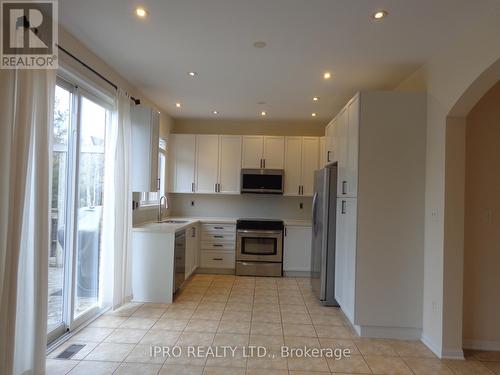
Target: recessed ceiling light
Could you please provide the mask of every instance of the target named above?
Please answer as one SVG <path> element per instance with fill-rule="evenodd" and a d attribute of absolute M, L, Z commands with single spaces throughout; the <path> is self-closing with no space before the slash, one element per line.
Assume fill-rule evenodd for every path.
<path fill-rule="evenodd" d="M 378 11 L 373 14 L 373 18 L 377 20 L 379 20 L 387 16 L 388 14 L 388 12 L 384 10 L 379 10 L 381 11 Z"/>
<path fill-rule="evenodd" d="M 319 101 L 319 97 L 316 96 L 311 99 L 314 101 Z"/>
<path fill-rule="evenodd" d="M 176 108 L 181 108 L 182 107 L 181 103 L 178 102 L 175 104 Z"/>
<path fill-rule="evenodd" d="M 331 78 L 331 73 L 329 72 L 325 72 L 323 75 L 324 79 L 328 80 L 329 79 Z"/>
<path fill-rule="evenodd" d="M 192 77 L 196 76 L 197 74 L 197 72 L 191 71 L 187 73 L 189 74 L 188 75 Z"/>
<path fill-rule="evenodd" d="M 252 45 L 256 48 L 263 48 L 267 46 L 266 42 L 262 41 L 257 41 Z"/>
<path fill-rule="evenodd" d="M 213 114 L 216 115 L 219 113 L 217 110 L 212 111 Z"/>
<path fill-rule="evenodd" d="M 262 111 L 261 114 L 261 116 L 266 116 L 267 114 L 267 112 L 266 111 Z"/>
<path fill-rule="evenodd" d="M 311 115 L 312 117 L 316 117 L 317 115 L 317 114 L 313 112 Z"/>
<path fill-rule="evenodd" d="M 148 15 L 148 11 L 144 8 L 143 7 L 140 7 L 136 8 L 135 12 L 137 16 L 143 18 L 147 16 Z"/>

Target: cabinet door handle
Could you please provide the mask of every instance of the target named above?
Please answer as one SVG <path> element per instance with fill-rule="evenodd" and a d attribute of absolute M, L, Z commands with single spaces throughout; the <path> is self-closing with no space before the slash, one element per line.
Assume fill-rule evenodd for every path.
<path fill-rule="evenodd" d="M 218 191 L 216 191 L 220 193 L 221 191 L 221 184 L 219 183 L 218 182 L 217 187 Z"/>
<path fill-rule="evenodd" d="M 263 168 L 266 168 L 266 159 L 263 159 Z"/>
<path fill-rule="evenodd" d="M 285 227 L 284 230 L 284 235 L 286 238 L 287 234 L 287 227 Z"/>
<path fill-rule="evenodd" d="M 217 261 L 221 261 L 224 259 L 222 258 L 212 258 L 213 260 Z"/>
<path fill-rule="evenodd" d="M 330 157 L 331 151 L 327 151 L 327 162 L 331 162 Z"/>
<path fill-rule="evenodd" d="M 263 159 L 260 159 L 260 168 L 263 168 Z"/>
<path fill-rule="evenodd" d="M 222 230 L 225 228 L 220 226 L 215 226 L 214 229 Z"/>
<path fill-rule="evenodd" d="M 221 244 L 213 244 L 213 247 L 223 247 L 223 245 Z"/>
<path fill-rule="evenodd" d="M 215 183 L 214 186 L 214 192 L 217 192 L 217 183 Z"/>
<path fill-rule="evenodd" d="M 301 187 L 299 184 L 298 189 L 298 195 L 302 194 L 301 193 Z"/>
<path fill-rule="evenodd" d="M 346 190 L 347 183 L 346 181 L 342 181 L 342 193 L 343 195 L 347 194 Z"/>
<path fill-rule="evenodd" d="M 303 185 L 301 185 L 301 195 L 304 195 L 304 192 Z"/>
<path fill-rule="evenodd" d="M 346 214 L 346 201 L 343 200 L 341 204 L 341 214 Z"/>
<path fill-rule="evenodd" d="M 196 183 L 192 182 L 192 192 L 195 192 L 195 184 Z"/>

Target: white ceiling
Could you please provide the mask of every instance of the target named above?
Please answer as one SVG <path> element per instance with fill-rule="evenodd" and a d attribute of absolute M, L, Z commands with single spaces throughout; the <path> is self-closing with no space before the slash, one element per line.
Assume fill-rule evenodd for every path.
<path fill-rule="evenodd" d="M 456 34 L 475 24 L 481 17 L 499 4 L 497 0 L 188 0 L 146 0 L 139 2 L 132 0 L 60 0 L 59 19 L 65 28 L 174 117 L 197 118 L 213 118 L 212 110 L 218 110 L 222 118 L 251 119 L 260 117 L 260 110 L 267 110 L 269 119 L 311 119 L 311 112 L 317 112 L 320 119 L 330 119 L 356 91 L 364 89 L 390 89 L 424 63 Z M 138 19 L 133 12 L 137 5 L 144 5 L 151 12 L 145 20 Z M 372 13 L 379 9 L 386 9 L 390 15 L 382 21 L 371 20 Z M 266 41 L 267 47 L 260 49 L 253 47 L 254 41 Z M 328 70 L 334 75 L 330 81 L 323 80 L 322 73 Z M 187 71 L 198 71 L 197 77 L 190 78 Z M 311 98 L 320 95 L 320 101 L 314 104 Z M 174 108 L 177 101 L 182 102 L 182 109 Z"/>

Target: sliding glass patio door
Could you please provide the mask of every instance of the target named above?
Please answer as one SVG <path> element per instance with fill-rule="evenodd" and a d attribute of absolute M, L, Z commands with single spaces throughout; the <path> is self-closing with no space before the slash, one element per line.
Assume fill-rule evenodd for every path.
<path fill-rule="evenodd" d="M 48 336 L 49 342 L 82 324 L 96 315 L 100 309 L 101 274 L 100 270 L 104 180 L 106 128 L 110 119 L 110 106 L 106 101 L 60 78 L 56 85 L 54 116 L 52 180 L 51 235 L 51 247 L 49 257 L 49 285 Z"/>

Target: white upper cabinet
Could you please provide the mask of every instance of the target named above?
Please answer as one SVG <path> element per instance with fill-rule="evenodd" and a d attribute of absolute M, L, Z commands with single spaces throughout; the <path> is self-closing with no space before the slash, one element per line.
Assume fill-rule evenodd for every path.
<path fill-rule="evenodd" d="M 327 137 L 320 137 L 319 142 L 319 168 L 322 168 L 328 163 L 326 162 L 327 158 L 326 139 L 326 138 Z"/>
<path fill-rule="evenodd" d="M 286 137 L 285 148 L 285 163 L 284 186 L 284 195 L 301 195 L 302 175 L 301 167 L 302 161 L 302 137 Z"/>
<path fill-rule="evenodd" d="M 335 148 L 335 138 L 337 119 L 335 118 L 328 124 L 325 130 L 325 164 L 327 164 L 336 161 Z"/>
<path fill-rule="evenodd" d="M 221 135 L 219 139 L 219 155 L 218 192 L 228 194 L 239 194 L 240 192 L 241 164 L 242 144 L 242 136 L 226 135 Z"/>
<path fill-rule="evenodd" d="M 195 188 L 196 141 L 196 136 L 188 134 L 170 134 L 170 155 L 171 163 L 170 163 L 172 172 L 171 175 L 171 192 L 184 193 L 189 193 L 194 192 Z"/>
<path fill-rule="evenodd" d="M 347 153 L 346 168 L 345 170 L 347 183 L 346 190 L 347 188 L 346 196 L 351 197 L 357 197 L 358 165 L 359 143 L 359 112 L 360 108 L 359 103 L 359 98 L 355 97 L 349 104 L 347 111 L 348 111 L 347 140 Z"/>
<path fill-rule="evenodd" d="M 262 163 L 264 147 L 263 140 L 264 137 L 260 136 L 243 136 L 243 141 L 242 164 L 242 168 L 247 169 L 255 169 L 262 168 L 263 162 Z"/>
<path fill-rule="evenodd" d="M 313 196 L 314 175 L 314 171 L 318 169 L 319 159 L 319 137 L 302 137 L 302 161 L 301 165 L 302 175 L 302 184 L 301 195 L 306 196 Z"/>
<path fill-rule="evenodd" d="M 199 193 L 216 193 L 217 191 L 218 176 L 219 156 L 219 135 L 196 135 L 196 172 L 195 191 Z"/>
<path fill-rule="evenodd" d="M 338 163 L 338 197 L 357 197 L 358 166 L 359 134 L 359 97 L 356 95 L 336 117 L 332 123 L 333 127 L 333 146 L 335 159 Z"/>
<path fill-rule="evenodd" d="M 285 148 L 284 137 L 278 136 L 264 136 L 264 142 L 263 167 L 267 169 L 284 169 L 284 152 Z"/>
<path fill-rule="evenodd" d="M 209 194 L 214 193 L 239 194 L 240 190 L 241 158 L 242 137 L 229 135 L 202 135 L 170 134 L 170 192 L 179 193 L 192 193 Z"/>
<path fill-rule="evenodd" d="M 319 137 L 285 137 L 285 180 L 284 195 L 297 195 L 312 196 L 313 191 L 314 171 L 318 169 L 319 151 Z"/>
<path fill-rule="evenodd" d="M 339 114 L 336 119 L 334 135 L 334 141 L 335 159 L 338 163 L 338 183 L 337 194 L 340 196 L 347 196 L 347 170 L 346 172 L 348 151 L 347 149 L 348 143 L 347 137 L 348 115 L 348 111 L 344 108 Z"/>
<path fill-rule="evenodd" d="M 138 106 L 132 106 L 131 111 L 132 134 L 131 155 L 132 153 L 131 163 L 131 168 L 132 172 L 131 179 L 131 189 L 135 192 L 151 192 L 159 190 L 160 183 L 158 171 L 159 123 L 159 116 L 158 112 L 150 108 Z"/>
<path fill-rule="evenodd" d="M 284 152 L 285 146 L 284 137 L 280 136 L 243 136 L 242 168 L 255 169 L 263 168 L 270 169 L 284 169 Z"/>

